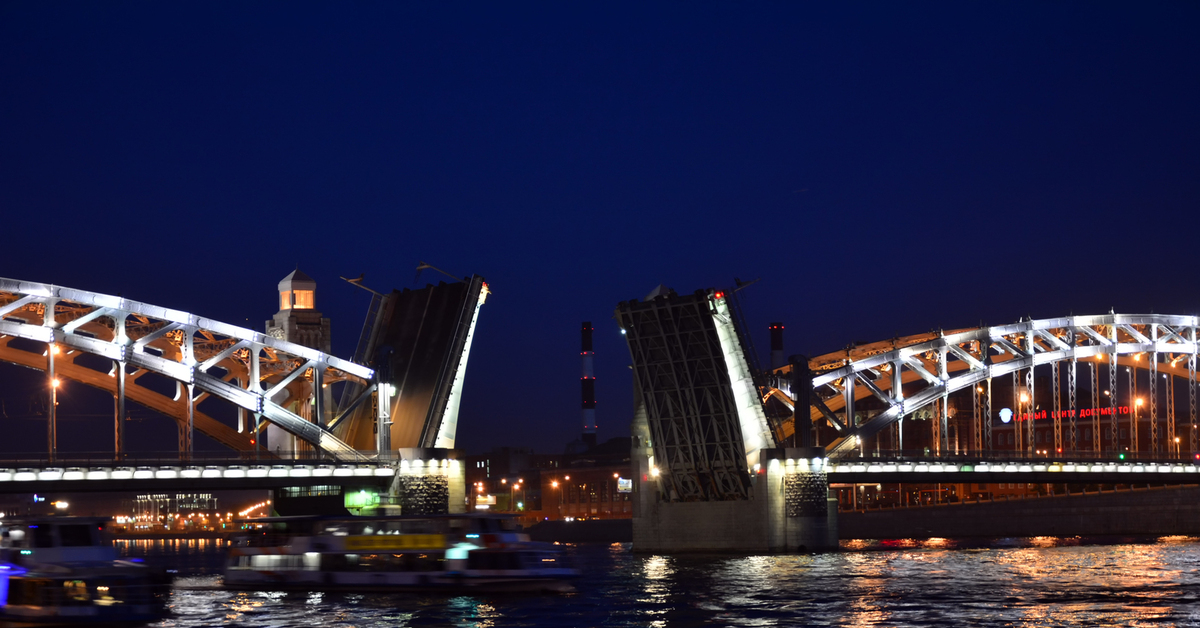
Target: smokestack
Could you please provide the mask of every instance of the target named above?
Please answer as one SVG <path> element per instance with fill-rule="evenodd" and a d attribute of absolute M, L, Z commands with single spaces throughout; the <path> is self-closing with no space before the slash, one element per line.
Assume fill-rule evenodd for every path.
<path fill-rule="evenodd" d="M 769 324 L 770 334 L 770 365 L 773 370 L 784 366 L 783 343 L 783 333 L 784 327 L 782 323 L 776 322 Z"/>
<path fill-rule="evenodd" d="M 582 441 L 590 448 L 595 447 L 597 440 L 597 427 L 595 417 L 595 379 L 593 367 L 593 359 L 594 355 L 592 337 L 593 328 L 590 322 L 583 322 L 581 333 L 581 358 L 582 366 L 581 389 L 583 430 Z"/>

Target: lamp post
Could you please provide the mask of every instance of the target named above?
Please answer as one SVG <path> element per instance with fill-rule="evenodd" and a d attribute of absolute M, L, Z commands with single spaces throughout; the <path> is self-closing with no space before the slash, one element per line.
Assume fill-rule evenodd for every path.
<path fill-rule="evenodd" d="M 523 487 L 522 485 L 523 479 L 519 479 L 510 485 L 510 510 L 516 513 L 519 509 L 515 501 L 515 494 L 516 490 L 521 489 L 523 493 Z"/>
<path fill-rule="evenodd" d="M 1144 402 L 1143 398 L 1139 397 L 1135 399 L 1135 401 L 1131 427 L 1130 440 L 1132 446 L 1132 453 L 1137 454 L 1137 442 L 1138 444 L 1137 432 L 1140 422 L 1139 411 Z"/>
<path fill-rule="evenodd" d="M 1027 451 L 1032 449 L 1033 445 L 1032 438 L 1029 438 L 1029 444 L 1021 443 L 1022 429 L 1019 423 L 1021 419 L 1028 421 L 1033 420 L 1029 405 L 1030 398 L 1027 391 L 1023 390 L 1019 394 L 1018 421 L 1014 426 L 1014 430 L 1017 435 L 1017 442 L 1021 444 L 1022 451 Z M 1025 429 L 1026 433 L 1032 434 L 1031 430 Z"/>
<path fill-rule="evenodd" d="M 53 463 L 56 457 L 57 441 L 57 394 L 60 383 L 55 371 L 55 357 L 61 350 L 57 344 L 49 343 L 47 350 L 48 375 L 50 382 L 50 400 L 48 414 L 47 434 L 48 442 L 48 460 Z"/>

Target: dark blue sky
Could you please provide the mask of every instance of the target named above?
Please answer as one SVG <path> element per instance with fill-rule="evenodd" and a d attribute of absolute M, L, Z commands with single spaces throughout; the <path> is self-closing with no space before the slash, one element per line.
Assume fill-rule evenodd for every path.
<path fill-rule="evenodd" d="M 417 260 L 488 279 L 495 293 L 482 312 L 467 378 L 458 441 L 470 451 L 507 443 L 552 453 L 578 434 L 578 327 L 583 319 L 596 323 L 600 438 L 626 434 L 632 405 L 628 352 L 610 317 L 616 304 L 664 283 L 682 292 L 762 278 L 742 293 L 760 354 L 766 354 L 766 323 L 786 322 L 788 352 L 823 353 L 846 345 L 946 327 L 1105 311 L 1199 312 L 1193 248 L 1200 183 L 1200 13 L 1196 4 L 998 3 L 522 3 L 517 8 L 467 3 L 331 3 L 0 3 L 0 275 L 112 293 L 258 328 L 276 311 L 275 283 L 297 265 L 319 281 L 318 307 L 334 319 L 335 353 L 350 355 L 366 307 L 366 296 L 336 278 L 364 273 L 375 289 L 412 287 Z"/>

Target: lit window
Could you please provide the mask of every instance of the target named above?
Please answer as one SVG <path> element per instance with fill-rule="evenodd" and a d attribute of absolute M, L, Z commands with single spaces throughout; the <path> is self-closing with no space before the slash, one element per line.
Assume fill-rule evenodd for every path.
<path fill-rule="evenodd" d="M 280 309 L 282 310 L 291 309 L 291 299 L 292 291 L 281 291 L 280 296 L 280 303 L 281 301 Z"/>
<path fill-rule="evenodd" d="M 310 290 L 294 290 L 295 298 L 295 302 L 294 307 L 297 309 L 314 309 L 314 291 Z"/>

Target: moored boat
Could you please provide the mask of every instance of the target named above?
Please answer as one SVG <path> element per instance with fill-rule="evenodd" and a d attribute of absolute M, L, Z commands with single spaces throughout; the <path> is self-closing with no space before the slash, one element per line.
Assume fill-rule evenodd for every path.
<path fill-rule="evenodd" d="M 263 590 L 380 591 L 424 590 L 533 591 L 566 591 L 579 572 L 567 565 L 560 549 L 552 544 L 530 542 L 528 536 L 517 531 L 512 521 L 494 516 L 470 515 L 445 515 L 439 516 L 321 517 L 280 517 L 261 519 L 267 528 L 234 540 L 230 550 L 223 581 L 227 588 Z"/>

